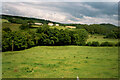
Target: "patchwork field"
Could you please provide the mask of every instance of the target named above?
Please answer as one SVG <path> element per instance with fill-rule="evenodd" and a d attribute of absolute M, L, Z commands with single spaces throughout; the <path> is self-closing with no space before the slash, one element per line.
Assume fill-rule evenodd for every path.
<path fill-rule="evenodd" d="M 27 77 L 32 78 L 63 78 L 61 77 L 68 78 L 75 78 L 78 76 L 81 78 L 117 78 L 118 76 L 118 48 L 116 47 L 95 47 L 77 46 L 37 46 L 39 47 L 35 47 L 28 49 L 20 51 L 7 52 L 3 52 L 2 58 L 3 56 L 2 70 L 2 77 L 5 78 L 29 78 Z"/>

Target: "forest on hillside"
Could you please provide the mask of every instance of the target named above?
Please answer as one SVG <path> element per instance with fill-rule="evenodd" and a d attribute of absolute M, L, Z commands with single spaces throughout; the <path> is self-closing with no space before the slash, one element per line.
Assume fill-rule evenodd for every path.
<path fill-rule="evenodd" d="M 116 43 L 118 44 L 114 44 L 107 42 L 101 43 L 101 44 L 98 42 L 90 42 L 86 43 L 89 34 L 93 35 L 94 34 L 104 35 L 105 37 L 103 38 L 119 39 L 120 37 L 120 28 L 117 26 L 110 24 L 93 24 L 89 25 L 85 24 L 65 24 L 54 22 L 47 20 L 31 18 L 15 16 L 6 15 L 2 15 L 2 19 L 6 19 L 7 20 L 11 23 L 21 24 L 20 29 L 19 31 L 12 31 L 9 27 L 4 27 L 2 31 L 2 50 L 5 51 L 21 50 L 29 48 L 35 46 L 57 46 L 70 45 L 87 46 L 116 46 L 120 45 L 120 42 Z M 68 29 L 62 30 L 64 29 L 51 28 L 47 24 L 50 22 L 56 24 L 56 23 L 61 25 L 62 26 L 76 26 L 76 29 L 71 29 L 73 30 Z M 35 31 L 33 31 L 29 30 L 33 27 L 31 27 L 35 22 L 40 22 L 44 24 L 40 27 L 35 29 L 37 30 Z"/>

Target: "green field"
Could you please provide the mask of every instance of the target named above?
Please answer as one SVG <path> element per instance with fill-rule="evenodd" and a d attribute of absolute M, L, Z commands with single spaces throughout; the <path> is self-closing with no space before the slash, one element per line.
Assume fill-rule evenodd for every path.
<path fill-rule="evenodd" d="M 89 35 L 89 37 L 87 41 L 87 42 L 98 41 L 100 43 L 104 42 L 108 42 L 117 43 L 118 41 L 118 39 L 116 39 L 104 38 L 102 38 L 106 36 L 100 35 L 96 35 L 98 34 L 94 35 Z"/>
<path fill-rule="evenodd" d="M 10 22 L 6 19 L 1 19 L 2 23 L 8 23 Z"/>
<path fill-rule="evenodd" d="M 81 78 L 117 78 L 118 76 L 118 48 L 116 47 L 95 47 L 77 46 L 37 46 L 39 47 L 35 47 L 28 49 L 20 51 L 16 51 L 10 52 L 12 51 L 7 52 L 3 52 L 2 58 L 2 77 L 5 78 L 63 78 L 61 77 L 68 78 L 76 78 L 78 75 L 80 79 Z"/>
<path fill-rule="evenodd" d="M 2 23 L 2 27 L 4 28 L 5 27 L 9 27 L 12 31 L 16 31 L 20 30 L 19 27 L 21 24 L 9 23 Z"/>
<path fill-rule="evenodd" d="M 50 26 L 50 28 L 56 28 L 60 30 L 61 29 L 66 30 L 64 29 L 69 29 L 63 26 Z"/>
<path fill-rule="evenodd" d="M 118 47 L 97 47 L 79 46 L 36 46 L 38 47 L 33 47 L 29 49 L 18 51 L 12 51 L 14 52 L 9 51 L 7 52 L 3 52 L 2 57 L 2 77 L 5 78 L 76 78 L 78 75 L 80 79 L 81 78 L 118 78 Z M 105 38 L 102 38 L 106 36 L 94 34 L 96 35 L 89 35 L 87 42 L 98 41 L 99 43 L 106 42 L 113 42 L 114 44 L 118 42 L 118 39 L 108 39 L 110 38 L 103 39 Z M 19 24 L 11 23 L 4 19 L 2 19 L 2 27 L 8 27 L 13 31 L 20 31 L 19 26 L 22 24 Z M 36 32 L 37 28 L 38 27 L 42 27 L 37 25 L 32 25 L 33 28 L 31 28 L 28 30 Z M 63 26 L 52 26 L 49 28 L 56 28 L 60 30 L 61 29 L 65 30 L 66 28 Z M 76 30 L 74 29 L 68 29 L 71 30 Z"/>

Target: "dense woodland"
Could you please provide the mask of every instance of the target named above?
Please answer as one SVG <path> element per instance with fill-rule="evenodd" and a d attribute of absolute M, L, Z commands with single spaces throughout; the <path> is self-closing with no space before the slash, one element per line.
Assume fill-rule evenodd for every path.
<path fill-rule="evenodd" d="M 35 46 L 53 46 L 70 45 L 87 46 L 113 46 L 113 44 L 108 42 L 105 42 L 101 44 L 98 43 L 100 42 L 90 42 L 86 43 L 86 42 L 88 38 L 88 34 L 98 34 L 106 36 L 103 38 L 108 38 L 119 39 L 120 37 L 120 28 L 117 26 L 110 24 L 94 24 L 90 25 L 84 24 L 67 24 L 57 23 L 60 24 L 62 26 L 68 26 L 66 25 L 72 26 L 76 26 L 76 29 L 71 30 L 67 29 L 63 30 L 63 29 L 60 30 L 56 28 L 51 28 L 47 25 L 50 21 L 51 22 L 55 24 L 58 22 L 54 22 L 47 20 L 39 19 L 23 17 L 14 16 L 6 15 L 2 15 L 2 19 L 6 19 L 10 22 L 13 23 L 22 24 L 19 28 L 22 30 L 18 31 L 12 31 L 9 27 L 3 28 L 2 33 L 2 49 L 3 51 L 20 50 L 26 49 Z M 34 32 L 30 30 L 31 26 L 36 22 L 39 22 L 44 24 L 44 25 L 40 27 Z M 117 46 L 120 45 L 120 42 L 116 43 L 118 44 L 114 44 Z"/>

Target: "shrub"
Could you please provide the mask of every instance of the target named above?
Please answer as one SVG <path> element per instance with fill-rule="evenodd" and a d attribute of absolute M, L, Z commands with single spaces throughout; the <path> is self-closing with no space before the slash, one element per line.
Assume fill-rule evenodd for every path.
<path fill-rule="evenodd" d="M 23 24 L 19 27 L 21 30 L 29 29 L 30 25 L 29 27 L 28 23 L 25 23 Z"/>
<path fill-rule="evenodd" d="M 7 32 L 11 32 L 12 31 L 9 27 L 5 27 L 4 29 L 3 27 L 3 31 Z"/>
<path fill-rule="evenodd" d="M 120 46 L 120 42 L 119 42 L 114 46 Z"/>
<path fill-rule="evenodd" d="M 103 42 L 103 44 L 102 42 L 100 46 L 114 46 L 114 44 L 110 42 Z"/>
<path fill-rule="evenodd" d="M 117 35 L 113 32 L 111 32 L 107 34 L 106 37 L 106 38 L 110 38 L 115 39 L 117 38 Z"/>
<path fill-rule="evenodd" d="M 99 46 L 100 45 L 98 41 L 93 41 L 91 45 L 92 46 Z"/>
<path fill-rule="evenodd" d="M 86 45 L 87 46 L 91 46 L 92 43 L 91 42 L 87 42 Z"/>

